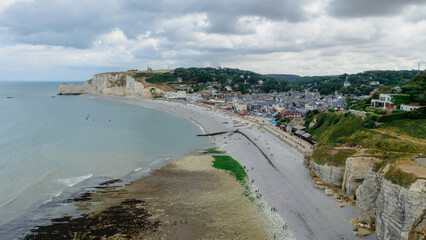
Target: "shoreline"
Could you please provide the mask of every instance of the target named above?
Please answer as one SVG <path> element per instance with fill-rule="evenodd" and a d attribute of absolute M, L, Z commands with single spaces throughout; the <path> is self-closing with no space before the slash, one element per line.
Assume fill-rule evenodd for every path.
<path fill-rule="evenodd" d="M 260 149 L 255 148 L 251 142 L 243 137 L 237 136 L 215 135 L 216 146 L 225 151 L 242 165 L 252 170 L 248 173 L 249 177 L 255 180 L 254 184 L 258 187 L 263 194 L 262 201 L 277 209 L 277 212 L 287 224 L 295 239 L 353 239 L 353 225 L 348 221 L 352 218 L 356 218 L 357 214 L 355 208 L 351 206 L 343 208 L 338 208 L 339 202 L 335 199 L 324 194 L 323 190 L 317 188 L 304 164 L 304 155 L 290 145 L 273 134 L 266 131 L 260 131 L 255 127 L 250 126 L 244 127 L 235 127 L 231 124 L 234 120 L 247 122 L 237 116 L 220 112 L 216 109 L 212 111 L 206 111 L 206 108 L 194 105 L 168 101 L 110 96 L 111 95 L 91 95 L 96 98 L 150 107 L 169 112 L 188 118 L 196 117 L 198 122 L 209 132 L 234 131 L 238 129 L 258 145 Z M 259 150 L 263 151 L 273 163 L 275 168 L 270 165 Z M 374 234 L 362 239 L 376 239 Z"/>
<path fill-rule="evenodd" d="M 217 147 L 225 151 L 242 165 L 247 167 L 250 179 L 255 179 L 254 183 L 263 195 L 261 202 L 277 209 L 276 213 L 280 216 L 280 219 L 288 223 L 289 229 L 293 234 L 294 238 L 299 239 L 353 239 L 352 227 L 348 220 L 356 216 L 355 209 L 351 207 L 336 209 L 337 201 L 327 196 L 320 190 L 314 186 L 314 182 L 303 164 L 303 154 L 284 141 L 280 141 L 278 137 L 266 131 L 262 132 L 255 127 L 250 126 L 237 128 L 223 123 L 227 121 L 232 121 L 240 118 L 234 118 L 219 111 L 205 111 L 204 107 L 180 103 L 136 98 L 119 97 L 106 95 L 87 95 L 83 97 L 90 97 L 105 100 L 149 107 L 179 115 L 199 124 L 208 132 L 232 131 L 238 129 L 246 135 L 251 141 L 237 135 L 218 135 L 211 138 Z M 262 155 L 259 150 L 266 153 L 276 167 L 272 167 Z M 368 236 L 363 239 L 374 239 L 373 236 Z M 253 147 L 254 141 L 259 149 Z"/>
<path fill-rule="evenodd" d="M 103 191 L 94 192 L 74 204 L 89 211 L 81 217 L 73 218 L 66 216 L 52 220 L 52 224 L 36 228 L 24 239 L 41 239 L 45 240 L 56 239 L 60 236 L 83 238 L 92 237 L 120 238 L 167 239 L 215 239 L 219 238 L 266 239 L 292 239 L 290 231 L 281 227 L 284 225 L 277 213 L 265 211 L 269 207 L 265 205 L 261 209 L 254 206 L 258 201 L 252 202 L 244 193 L 244 188 L 229 171 L 213 168 L 212 163 L 213 159 L 212 155 L 190 155 L 178 159 L 155 171 L 152 174 L 135 181 L 122 188 L 112 187 Z M 92 205 L 93 202 L 100 202 L 100 205 Z M 255 185 L 249 185 L 250 189 L 255 189 Z"/>

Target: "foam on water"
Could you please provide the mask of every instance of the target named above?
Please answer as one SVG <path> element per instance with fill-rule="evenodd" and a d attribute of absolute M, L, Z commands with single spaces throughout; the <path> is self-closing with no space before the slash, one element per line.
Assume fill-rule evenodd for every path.
<path fill-rule="evenodd" d="M 87 179 L 92 177 L 93 176 L 92 172 L 91 174 L 81 176 L 66 178 L 58 179 L 54 181 L 54 182 L 58 183 L 63 184 L 67 187 L 71 187 L 74 186 L 79 183 Z"/>

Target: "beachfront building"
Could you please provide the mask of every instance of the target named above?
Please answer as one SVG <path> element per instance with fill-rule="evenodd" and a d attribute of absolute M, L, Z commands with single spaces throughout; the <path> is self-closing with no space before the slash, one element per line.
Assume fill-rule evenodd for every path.
<path fill-rule="evenodd" d="M 177 91 L 177 98 L 182 99 L 186 99 L 187 92 L 185 91 Z"/>
<path fill-rule="evenodd" d="M 247 104 L 245 103 L 240 99 L 236 99 L 233 104 L 233 105 L 235 109 L 235 110 L 240 111 L 247 111 Z"/>
<path fill-rule="evenodd" d="M 177 99 L 178 97 L 178 96 L 177 92 L 166 91 L 164 94 L 164 97 L 167 99 Z"/>
<path fill-rule="evenodd" d="M 190 102 L 198 102 L 202 100 L 202 96 L 199 94 L 186 94 L 186 100 Z"/>
<path fill-rule="evenodd" d="M 280 113 L 280 114 L 281 119 L 289 119 L 300 118 L 302 116 L 301 113 L 298 112 L 294 110 L 288 109 L 283 109 Z"/>

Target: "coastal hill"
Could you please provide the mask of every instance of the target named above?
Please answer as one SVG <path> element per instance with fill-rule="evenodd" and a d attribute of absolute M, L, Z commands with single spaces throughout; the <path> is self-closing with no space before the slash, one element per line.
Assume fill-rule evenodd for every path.
<path fill-rule="evenodd" d="M 371 117 L 363 118 L 347 112 L 313 112 L 307 116 L 305 125 L 317 142 L 317 147 L 311 158 L 310 166 L 312 173 L 318 177 L 323 183 L 334 188 L 350 202 L 354 203 L 358 213 L 357 225 L 375 231 L 378 239 L 421 239 L 426 235 L 424 231 L 425 224 L 426 188 L 426 162 L 423 155 L 426 148 L 426 107 L 405 113 L 402 119 L 388 121 L 383 123 L 377 122 L 373 125 L 369 124 Z"/>
<path fill-rule="evenodd" d="M 374 90 L 380 87 L 388 87 L 403 86 L 409 83 L 411 79 L 420 74 L 421 71 L 412 70 L 390 71 L 367 71 L 355 74 L 346 74 L 330 76 L 302 76 L 286 74 L 272 74 L 264 75 L 250 71 L 231 68 L 212 67 L 200 68 L 190 67 L 192 68 L 177 68 L 173 70 L 143 71 L 131 70 L 127 71 L 96 74 L 92 79 L 85 83 L 82 87 L 74 85 L 62 85 L 59 92 L 65 94 L 102 93 L 123 96 L 137 96 L 146 98 L 150 98 L 160 96 L 166 91 L 185 88 L 192 92 L 199 92 L 203 90 L 211 89 L 217 92 L 240 92 L 244 94 L 260 92 L 269 93 L 274 91 L 279 92 L 294 90 L 298 91 L 306 89 L 316 90 L 323 95 L 334 94 L 335 90 L 345 95 L 350 94 L 356 96 L 367 95 Z M 141 83 L 144 88 L 143 92 L 140 88 L 142 86 L 136 83 Z"/>

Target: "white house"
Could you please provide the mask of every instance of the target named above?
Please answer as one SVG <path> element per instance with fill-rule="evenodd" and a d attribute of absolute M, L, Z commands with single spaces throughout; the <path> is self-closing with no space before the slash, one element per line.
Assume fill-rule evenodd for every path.
<path fill-rule="evenodd" d="M 412 111 L 421 107 L 421 106 L 410 105 L 402 104 L 401 103 L 400 108 L 401 110 L 408 111 Z"/>

